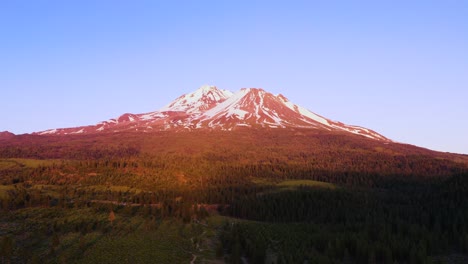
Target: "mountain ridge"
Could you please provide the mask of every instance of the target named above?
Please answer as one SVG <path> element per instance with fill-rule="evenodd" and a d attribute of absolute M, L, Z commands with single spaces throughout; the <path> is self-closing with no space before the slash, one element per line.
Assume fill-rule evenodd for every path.
<path fill-rule="evenodd" d="M 282 94 L 274 95 L 261 88 L 243 88 L 236 92 L 220 89 L 212 85 L 204 85 L 193 92 L 182 95 L 157 111 L 139 114 L 126 113 L 118 117 L 107 120 L 94 125 L 66 128 L 58 128 L 32 133 L 40 135 L 62 135 L 130 131 L 146 132 L 172 130 L 214 129 L 231 130 L 243 127 L 290 128 L 308 128 L 329 131 L 339 131 L 354 134 L 381 141 L 392 141 L 382 135 L 370 129 L 358 126 L 350 125 L 328 119 L 300 106 L 293 103 Z"/>
<path fill-rule="evenodd" d="M 0 131 L 0 139 L 10 139 L 14 137 L 15 135 L 14 133 L 7 131 Z"/>

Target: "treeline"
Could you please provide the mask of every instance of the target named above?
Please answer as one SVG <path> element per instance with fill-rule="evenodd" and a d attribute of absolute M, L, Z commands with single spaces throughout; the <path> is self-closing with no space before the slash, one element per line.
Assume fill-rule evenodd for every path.
<path fill-rule="evenodd" d="M 0 158 L 19 158 L 42 159 L 70 159 L 80 160 L 93 159 L 134 157 L 140 153 L 139 149 L 135 147 L 124 146 L 108 147 L 98 147 L 91 145 L 75 146 L 32 144 L 30 145 L 9 145 L 0 147 Z"/>
<path fill-rule="evenodd" d="M 39 166 L 28 166 L 20 165 L 0 170 L 0 184 L 9 184 L 23 182 L 33 184 L 51 184 L 55 185 L 72 184 L 84 184 L 101 185 L 106 184 L 131 186 L 152 192 L 164 186 L 168 188 L 179 188 L 188 187 L 193 189 L 224 185 L 237 182 L 250 185 L 254 179 L 262 178 L 275 182 L 291 179 L 307 179 L 328 182 L 350 186 L 380 187 L 394 180 L 418 180 L 427 181 L 435 178 L 446 177 L 466 171 L 466 166 L 462 163 L 458 163 L 444 159 L 436 159 L 429 157 L 397 156 L 389 159 L 375 160 L 370 158 L 366 160 L 359 156 L 353 156 L 340 159 L 330 160 L 325 156 L 308 156 L 287 161 L 281 160 L 274 157 L 264 158 L 260 160 L 250 159 L 239 154 L 232 156 L 227 155 L 216 158 L 212 154 L 207 154 L 191 156 L 176 154 L 166 154 L 157 156 L 141 155 L 136 157 L 69 160 L 64 159 L 52 161 L 45 160 L 44 165 L 38 160 Z"/>

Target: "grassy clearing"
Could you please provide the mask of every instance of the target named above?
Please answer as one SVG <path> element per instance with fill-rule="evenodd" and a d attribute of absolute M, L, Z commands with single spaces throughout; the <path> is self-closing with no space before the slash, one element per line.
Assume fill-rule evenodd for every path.
<path fill-rule="evenodd" d="M 14 189 L 14 185 L 0 185 L 0 199 L 7 198 L 8 196 L 8 191 L 10 191 Z"/>
<path fill-rule="evenodd" d="M 21 164 L 22 166 L 32 168 L 36 168 L 42 166 L 49 166 L 54 164 L 59 164 L 63 161 L 61 160 L 50 159 L 46 160 L 30 159 L 25 159 L 15 158 L 13 159 L 7 159 L 10 161 L 18 163 L 16 164 Z"/>
<path fill-rule="evenodd" d="M 278 182 L 276 182 L 274 180 L 266 178 L 252 177 L 251 180 L 252 183 L 259 185 L 274 185 Z"/>
<path fill-rule="evenodd" d="M 174 230 L 162 230 L 164 231 L 142 232 L 137 232 L 122 236 L 104 236 L 98 240 L 83 254 L 82 258 L 74 263 L 164 263 L 188 263 L 191 255 L 188 251 L 184 252 L 184 248 L 190 248 L 190 240 L 180 240 L 179 238 L 171 236 Z"/>
<path fill-rule="evenodd" d="M 221 216 L 213 216 L 200 223 L 184 223 L 180 220 L 169 218 L 165 220 L 150 218 L 137 214 L 132 216 L 117 210 L 115 221 L 111 224 L 108 219 L 109 211 L 96 208 L 69 209 L 53 208 L 26 208 L 0 216 L 0 226 L 2 230 L 0 234 L 0 239 L 4 236 L 11 236 L 17 247 L 14 254 L 27 262 L 37 259 L 42 263 L 189 263 L 196 256 L 196 263 L 210 263 L 216 259 L 215 249 L 218 245 L 218 230 L 224 223 L 226 218 Z M 54 237 L 58 237 L 59 243 L 55 242 Z"/>
<path fill-rule="evenodd" d="M 64 187 L 53 185 L 37 184 L 30 187 L 32 190 L 36 190 L 40 191 L 43 195 L 48 195 L 51 197 L 56 198 L 60 197 L 60 192 L 63 188 Z"/>
<path fill-rule="evenodd" d="M 115 186 L 95 185 L 88 185 L 90 186 L 86 186 L 78 188 L 76 189 L 84 189 L 88 191 L 96 191 L 100 192 L 107 191 L 119 192 L 126 193 L 126 192 L 138 194 L 143 191 L 140 189 L 127 186 Z"/>
<path fill-rule="evenodd" d="M 196 224 L 184 224 L 178 221 L 165 220 L 161 222 L 155 221 L 149 221 L 141 222 L 141 219 L 133 219 L 127 224 L 130 226 L 137 226 L 136 230 L 126 233 L 114 230 L 110 233 L 97 238 L 93 243 L 83 242 L 89 245 L 82 256 L 73 263 L 189 263 L 195 254 L 198 260 L 203 261 L 213 260 L 215 255 L 213 249 L 209 248 L 215 236 L 215 232 L 208 227 Z M 117 221 L 115 225 L 120 225 Z"/>
<path fill-rule="evenodd" d="M 0 159 L 0 170 L 4 170 L 20 168 L 36 168 L 42 166 L 50 166 L 54 164 L 59 164 L 63 161 L 61 160 L 51 159 L 47 160 L 31 159 L 16 158 L 13 158 L 9 159 Z"/>
<path fill-rule="evenodd" d="M 0 170 L 5 170 L 14 168 L 18 166 L 19 164 L 13 160 L 3 159 L 1 160 L 0 161 Z"/>
<path fill-rule="evenodd" d="M 281 188 L 283 190 L 294 190 L 301 186 L 312 187 L 320 188 L 335 189 L 336 185 L 330 183 L 317 181 L 311 180 L 287 180 L 289 181 L 284 181 L 277 184 L 277 186 Z"/>

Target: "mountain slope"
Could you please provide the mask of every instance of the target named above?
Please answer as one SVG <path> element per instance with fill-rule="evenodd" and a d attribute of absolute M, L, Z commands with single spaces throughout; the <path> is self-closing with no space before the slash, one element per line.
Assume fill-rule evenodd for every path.
<path fill-rule="evenodd" d="M 327 119 L 291 102 L 282 95 L 274 95 L 262 89 L 254 88 L 244 88 L 235 93 L 225 90 L 221 90 L 214 86 L 203 86 L 193 92 L 179 97 L 169 104 L 157 111 L 141 114 L 133 114 L 127 113 L 117 118 L 102 122 L 92 126 L 86 126 L 73 128 L 53 129 L 35 133 L 40 135 L 51 134 L 61 135 L 68 134 L 99 133 L 108 132 L 131 131 L 149 132 L 153 131 L 174 130 L 211 129 L 231 130 L 242 127 L 291 128 L 308 128 L 329 131 L 340 131 L 360 135 L 372 139 L 386 141 L 390 140 L 372 130 L 357 126 L 352 126 Z"/>
<path fill-rule="evenodd" d="M 0 140 L 4 140 L 3 139 L 5 140 L 10 139 L 16 136 L 15 135 L 15 134 L 12 133 L 8 131 L 4 131 L 0 132 Z"/>

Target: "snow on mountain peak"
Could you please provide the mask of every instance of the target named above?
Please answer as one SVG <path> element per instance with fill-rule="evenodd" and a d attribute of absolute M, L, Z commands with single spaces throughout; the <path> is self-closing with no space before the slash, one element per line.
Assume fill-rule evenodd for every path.
<path fill-rule="evenodd" d="M 213 90 L 217 90 L 217 87 L 213 85 L 204 85 L 200 86 L 197 90 L 197 91 L 202 90 L 200 91 L 205 91 L 205 92 Z"/>
<path fill-rule="evenodd" d="M 348 125 L 325 118 L 291 102 L 282 94 L 274 95 L 261 88 L 243 88 L 235 93 L 226 90 L 222 90 L 212 85 L 204 85 L 194 91 L 181 96 L 158 111 L 142 114 L 124 114 L 117 118 L 102 122 L 94 126 L 59 129 L 53 129 L 36 133 L 40 134 L 61 134 L 94 133 L 124 131 L 140 131 L 147 132 L 173 129 L 178 130 L 188 130 L 204 128 L 229 130 L 239 127 L 296 128 L 310 128 L 331 131 L 340 131 L 359 135 L 376 140 L 391 141 L 383 136 L 369 129 Z"/>
<path fill-rule="evenodd" d="M 220 90 L 215 86 L 208 85 L 204 85 L 195 91 L 181 96 L 166 106 L 159 110 L 160 112 L 171 111 L 193 113 L 200 113 L 209 109 L 230 97 L 233 93 L 226 90 Z"/>

